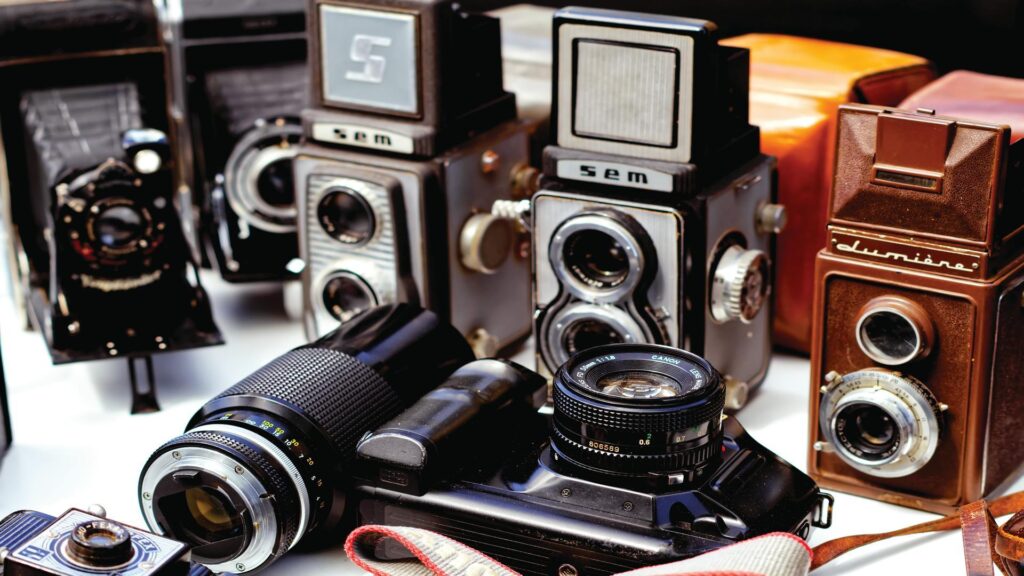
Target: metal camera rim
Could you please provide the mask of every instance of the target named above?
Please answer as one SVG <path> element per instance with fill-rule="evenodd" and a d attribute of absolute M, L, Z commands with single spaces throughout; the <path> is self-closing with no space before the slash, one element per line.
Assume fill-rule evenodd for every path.
<path fill-rule="evenodd" d="M 934 337 L 934 328 L 926 311 L 917 304 L 903 298 L 891 296 L 885 296 L 869 301 L 858 313 L 858 320 L 854 330 L 857 343 L 862 352 L 872 360 L 886 366 L 901 366 L 926 356 L 930 353 Z M 876 346 L 864 338 L 863 330 L 865 322 L 871 317 L 880 313 L 890 313 L 899 317 L 909 325 L 914 331 L 916 339 L 916 345 L 914 351 L 902 358 L 893 358 L 875 350 Z"/>
<path fill-rule="evenodd" d="M 911 377 L 885 369 L 865 369 L 839 377 L 823 391 L 819 411 L 819 425 L 823 435 L 834 448 L 836 453 L 846 464 L 863 473 L 880 478 L 898 478 L 911 475 L 926 466 L 935 455 L 943 432 L 943 427 L 938 415 L 941 406 L 924 384 Z M 851 453 L 839 440 L 835 428 L 838 415 L 842 408 L 855 402 L 873 405 L 892 416 L 901 437 L 902 447 L 893 457 L 882 462 L 863 459 Z M 916 424 L 923 421 L 924 427 Z"/>
<path fill-rule="evenodd" d="M 284 208 L 274 206 L 263 200 L 258 191 L 258 179 L 265 169 L 275 162 L 294 159 L 298 152 L 295 146 L 281 146 L 279 142 L 297 142 L 302 136 L 302 127 L 294 122 L 279 124 L 275 121 L 261 121 L 237 142 L 225 164 L 223 185 L 226 199 L 237 216 L 254 227 L 268 232 L 280 234 L 297 231 L 298 210 L 296 205 Z M 267 141 L 278 141 L 268 146 L 259 146 Z"/>
<path fill-rule="evenodd" d="M 330 312 L 324 302 L 323 293 L 330 281 L 337 278 L 345 278 L 353 281 L 363 289 L 372 302 L 371 307 L 381 305 L 380 299 L 372 287 L 372 269 L 370 274 L 361 273 L 359 270 L 332 268 L 325 272 L 312 284 L 313 288 L 308 296 L 312 303 L 319 333 L 318 336 L 328 333 L 337 327 L 334 323 L 343 323 Z"/>
<path fill-rule="evenodd" d="M 615 329 L 624 339 L 624 344 L 643 344 L 650 340 L 642 325 L 627 312 L 619 307 L 581 302 L 575 302 L 561 309 L 553 316 L 546 332 L 545 346 L 552 365 L 556 369 L 569 361 L 570 355 L 563 345 L 563 338 L 568 328 L 578 322 L 585 320 L 597 320 Z"/>
<path fill-rule="evenodd" d="M 623 224 L 608 214 L 585 212 L 571 217 L 560 225 L 555 231 L 549 244 L 548 257 L 556 277 L 564 288 L 575 297 L 590 303 L 603 304 L 617 304 L 629 298 L 635 291 L 644 275 L 646 260 L 641 241 Z M 583 282 L 570 271 L 564 260 L 563 253 L 568 240 L 576 234 L 588 230 L 592 230 L 606 234 L 619 243 L 627 253 L 629 268 L 626 278 L 617 286 L 610 288 L 596 288 Z"/>

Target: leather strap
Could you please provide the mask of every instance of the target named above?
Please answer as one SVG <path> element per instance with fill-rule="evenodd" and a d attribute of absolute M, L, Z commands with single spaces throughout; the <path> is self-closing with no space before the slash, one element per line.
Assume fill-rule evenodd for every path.
<path fill-rule="evenodd" d="M 996 522 L 990 513 L 986 502 L 982 500 L 963 506 L 960 511 L 963 545 L 967 571 L 967 576 L 994 576 L 993 565 L 998 565 L 1003 575 L 1007 576 L 995 551 L 995 544 L 997 529 Z"/>
<path fill-rule="evenodd" d="M 959 513 L 946 517 L 894 531 L 880 534 L 848 536 L 823 543 L 815 548 L 811 570 L 821 567 L 842 555 L 863 546 L 895 537 L 951 530 L 962 527 Z M 994 517 L 999 517 L 1008 515 L 1024 509 L 1024 492 L 1018 492 L 996 499 L 988 504 L 989 513 Z"/>

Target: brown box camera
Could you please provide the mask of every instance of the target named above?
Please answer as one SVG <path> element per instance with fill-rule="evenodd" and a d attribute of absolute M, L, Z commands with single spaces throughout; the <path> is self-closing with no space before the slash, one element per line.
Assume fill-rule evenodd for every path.
<path fill-rule="evenodd" d="M 914 112 L 863 105 L 845 105 L 840 108 L 836 172 L 830 209 L 829 244 L 818 256 L 812 377 L 809 472 L 822 486 L 907 506 L 944 513 L 992 492 L 1018 469 L 1024 449 L 1024 437 L 1019 432 L 1024 422 L 1024 358 L 1019 348 L 1024 339 L 1024 189 L 1024 140 L 1012 144 L 1010 127 L 937 116 L 930 110 Z"/>

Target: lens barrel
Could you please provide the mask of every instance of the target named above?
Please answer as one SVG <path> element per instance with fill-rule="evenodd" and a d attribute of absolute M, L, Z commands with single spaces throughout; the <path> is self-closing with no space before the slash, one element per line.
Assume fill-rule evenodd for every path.
<path fill-rule="evenodd" d="M 311 533 L 324 533 L 336 528 L 345 509 L 343 484 L 359 438 L 405 409 L 463 365 L 473 360 L 473 353 L 461 334 L 432 313 L 403 304 L 370 309 L 315 343 L 286 353 L 206 404 L 191 421 L 185 434 L 160 447 L 147 463 L 140 482 L 140 501 L 149 527 L 193 546 L 193 559 L 216 572 L 244 573 L 263 568 Z"/>
<path fill-rule="evenodd" d="M 652 345 L 621 344 L 593 348 L 576 355 L 557 372 L 553 387 L 554 410 L 552 445 L 558 458 L 584 470 L 610 476 L 648 478 L 653 475 L 665 477 L 671 485 L 695 480 L 708 464 L 721 454 L 721 423 L 726 393 L 721 376 L 707 361 L 693 354 L 669 347 Z"/>

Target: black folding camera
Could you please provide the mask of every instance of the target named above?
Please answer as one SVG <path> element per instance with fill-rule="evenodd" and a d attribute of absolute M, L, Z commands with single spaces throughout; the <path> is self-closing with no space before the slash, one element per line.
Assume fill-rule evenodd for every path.
<path fill-rule="evenodd" d="M 174 204 L 174 156 L 168 117 L 164 52 L 160 43 L 154 6 L 146 0 L 104 1 L 73 0 L 65 2 L 26 2 L 0 7 L 0 86 L 0 116 L 6 164 L 6 196 L 30 316 L 44 334 L 55 363 L 115 357 L 147 357 L 152 353 L 221 343 L 204 290 L 187 276 L 194 268 Z"/>
<path fill-rule="evenodd" d="M 359 443 L 359 478 L 355 489 L 360 523 L 411 526 L 436 531 L 480 550 L 523 574 L 611 574 L 686 558 L 767 532 L 784 531 L 806 538 L 813 527 L 829 527 L 832 497 L 821 492 L 810 478 L 751 439 L 734 418 L 722 419 L 726 393 L 722 377 L 703 358 L 664 346 L 619 344 L 595 348 L 574 357 L 554 378 L 554 417 L 535 412 L 546 397 L 546 379 L 519 366 L 496 360 L 479 360 L 460 369 L 443 385 Z M 384 546 L 374 552 L 382 559 L 400 559 L 402 551 Z"/>
<path fill-rule="evenodd" d="M 532 198 L 535 328 L 539 371 L 549 374 L 576 352 L 607 343 L 652 343 L 684 348 L 707 357 L 727 377 L 728 409 L 738 409 L 745 403 L 748 390 L 765 378 L 771 353 L 770 293 L 773 234 L 782 228 L 785 211 L 772 203 L 775 193 L 775 160 L 760 153 L 758 129 L 748 123 L 749 52 L 718 45 L 715 25 L 702 20 L 569 7 L 555 14 L 552 131 L 556 144 L 544 150 L 544 188 Z"/>
<path fill-rule="evenodd" d="M 482 356 L 521 342 L 530 332 L 528 239 L 509 203 L 528 196 L 515 177 L 528 166 L 530 125 L 516 120 L 515 97 L 503 90 L 499 22 L 494 18 L 465 12 L 450 0 L 398 0 L 386 2 L 312 0 L 310 11 L 313 108 L 303 116 L 307 139 L 295 161 L 295 180 L 300 212 L 300 249 L 305 266 L 306 324 L 310 338 L 323 335 L 365 308 L 393 302 L 410 302 L 437 312 L 469 337 Z"/>
<path fill-rule="evenodd" d="M 163 0 L 161 16 L 171 57 L 182 181 L 194 185 L 201 215 L 200 229 L 204 231 L 224 279 L 235 282 L 269 280 L 297 277 L 297 271 L 287 265 L 298 256 L 297 221 L 291 162 L 302 134 L 300 113 L 307 104 L 309 76 L 306 66 L 307 51 L 305 14 L 306 0 L 254 0 L 222 2 L 207 0 Z M 190 187 L 182 191 L 182 206 L 191 207 Z M 205 245 L 196 234 L 196 245 Z"/>
<path fill-rule="evenodd" d="M 208 574 L 204 569 L 192 571 L 189 548 L 184 544 L 106 519 L 103 511 L 90 508 L 91 512 L 71 509 L 58 518 L 34 511 L 15 512 L 0 521 L 0 576 L 77 576 L 81 575 L 142 576 L 178 576 Z"/>

